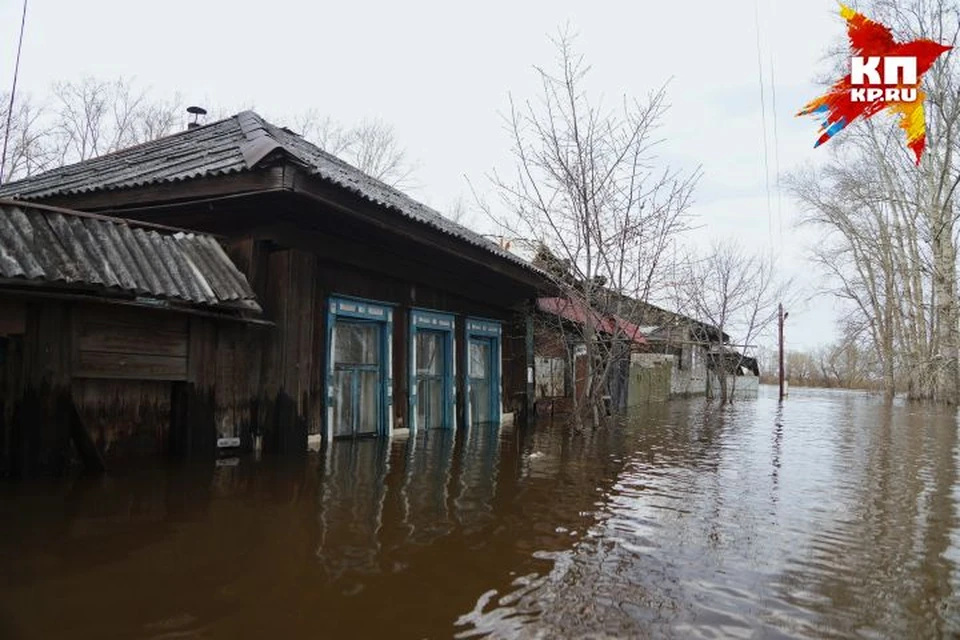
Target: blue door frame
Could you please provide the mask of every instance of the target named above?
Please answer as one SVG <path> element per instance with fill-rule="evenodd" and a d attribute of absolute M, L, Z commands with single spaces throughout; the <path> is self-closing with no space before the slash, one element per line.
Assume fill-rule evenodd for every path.
<path fill-rule="evenodd" d="M 334 329 L 338 319 L 350 322 L 374 323 L 379 329 L 380 341 L 379 386 L 377 420 L 377 433 L 384 436 L 389 435 L 393 427 L 392 394 L 392 345 L 393 311 L 392 306 L 382 303 L 341 296 L 331 296 L 328 301 L 326 331 L 326 359 L 327 409 L 324 416 L 324 434 L 326 442 L 330 442 L 333 436 L 333 422 L 335 395 L 334 383 L 336 368 L 335 358 Z M 358 371 L 368 367 L 352 367 Z M 356 385 L 356 379 L 351 383 Z"/>
<path fill-rule="evenodd" d="M 454 382 L 456 373 L 455 358 L 455 316 L 448 314 L 415 308 L 410 311 L 409 353 L 409 424 L 412 432 L 424 426 L 418 424 L 418 410 L 417 337 L 418 333 L 426 331 L 442 334 L 444 348 L 442 368 L 442 409 L 441 424 L 448 429 L 456 429 L 455 405 L 456 401 L 456 391 Z"/>
<path fill-rule="evenodd" d="M 473 388 L 475 378 L 474 373 L 471 369 L 471 348 L 474 343 L 489 346 L 489 382 L 490 386 L 488 414 L 490 418 L 489 422 L 500 425 L 501 417 L 501 411 L 502 345 L 502 327 L 500 322 L 488 319 L 467 317 L 466 322 L 465 333 L 467 342 L 466 349 L 466 365 L 465 380 L 466 396 L 465 400 L 467 425 L 474 425 Z"/>

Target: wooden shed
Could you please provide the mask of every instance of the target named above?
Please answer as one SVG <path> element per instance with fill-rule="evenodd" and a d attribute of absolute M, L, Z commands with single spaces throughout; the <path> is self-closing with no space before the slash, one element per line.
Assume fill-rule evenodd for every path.
<path fill-rule="evenodd" d="M 399 429 L 456 428 L 482 423 L 499 424 L 503 419 L 524 414 L 533 398 L 532 326 L 524 311 L 549 283 L 540 270 L 438 212 L 314 146 L 290 130 L 273 125 L 252 112 L 244 113 L 106 156 L 2 186 L 0 193 L 24 199 L 222 235 L 229 255 L 248 278 L 274 328 L 268 331 L 261 351 L 237 349 L 235 365 L 253 378 L 249 393 L 227 403 L 241 413 L 242 437 L 259 429 L 267 450 L 296 452 L 339 436 L 392 435 Z M 222 420 L 222 387 L 214 388 L 218 422 Z"/>
<path fill-rule="evenodd" d="M 248 342 L 258 341 L 265 324 L 251 286 L 213 236 L 45 206 L 0 200 L 0 475 L 62 470 L 74 455 L 95 468 L 111 458 L 179 451 L 214 450 L 216 437 L 236 437 L 239 425 L 237 402 L 246 402 L 250 378 L 232 361 Z M 221 422 L 214 428 L 213 419 L 216 409 Z M 213 386 L 221 388 L 213 405 Z"/>

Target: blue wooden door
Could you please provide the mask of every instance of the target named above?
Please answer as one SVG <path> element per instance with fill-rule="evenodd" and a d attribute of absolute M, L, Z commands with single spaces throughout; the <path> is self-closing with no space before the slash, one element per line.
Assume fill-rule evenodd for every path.
<path fill-rule="evenodd" d="M 494 403 L 499 400 L 497 375 L 498 371 L 496 359 L 497 350 L 496 339 L 491 337 L 470 336 L 468 353 L 470 420 L 472 425 L 484 424 L 493 422 L 499 419 L 497 408 Z"/>
<path fill-rule="evenodd" d="M 333 437 L 346 436 L 377 435 L 381 421 L 383 368 L 382 327 L 381 323 L 338 318 L 335 324 L 333 394 Z"/>
<path fill-rule="evenodd" d="M 448 382 L 451 374 L 448 370 L 447 332 L 419 329 L 415 335 L 416 361 L 416 398 L 417 424 L 419 428 L 427 429 L 447 427 L 449 423 L 448 408 Z"/>

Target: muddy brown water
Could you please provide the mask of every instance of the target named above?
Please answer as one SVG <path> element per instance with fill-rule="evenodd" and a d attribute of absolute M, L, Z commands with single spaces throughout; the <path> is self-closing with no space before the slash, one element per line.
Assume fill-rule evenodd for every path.
<path fill-rule="evenodd" d="M 294 460 L 240 458 L 215 465 L 158 464 L 117 470 L 104 478 L 0 486 L 0 638 L 144 638 L 353 638 L 592 637 L 934 638 L 960 635 L 957 413 L 895 403 L 891 406 L 863 393 L 797 390 L 779 410 L 772 389 L 762 388 L 760 399 L 722 410 L 701 400 L 671 402 L 640 413 L 622 427 L 574 433 L 559 420 L 529 429 L 476 430 L 456 436 L 434 431 L 409 440 L 338 442 L 325 454 Z"/>

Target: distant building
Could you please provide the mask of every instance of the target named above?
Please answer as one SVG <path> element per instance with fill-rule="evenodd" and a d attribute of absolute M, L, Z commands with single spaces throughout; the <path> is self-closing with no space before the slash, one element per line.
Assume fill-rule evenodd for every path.
<path fill-rule="evenodd" d="M 716 369 L 725 361 L 729 375 L 745 376 L 737 382 L 737 396 L 741 398 L 755 396 L 758 385 L 758 367 L 756 359 L 743 356 L 729 346 L 730 336 L 716 327 L 682 314 L 670 311 L 649 303 L 637 302 L 628 306 L 628 318 L 637 324 L 647 340 L 648 346 L 645 353 L 635 356 L 636 361 L 649 364 L 665 361 L 671 362 L 670 395 L 674 397 L 698 396 L 703 395 L 712 397 L 718 394 L 719 382 Z M 725 360 L 718 356 L 722 351 L 726 356 Z"/>
<path fill-rule="evenodd" d="M 569 298 L 561 297 L 542 297 L 537 299 L 534 317 L 535 397 L 540 406 L 549 406 L 552 411 L 559 405 L 564 411 L 569 410 L 573 396 L 582 401 L 588 374 L 586 346 L 583 339 L 585 327 L 590 319 L 601 340 L 610 343 L 615 339 L 626 344 L 629 351 L 641 350 L 647 343 L 645 337 L 636 325 L 616 316 L 602 315 Z M 627 406 L 627 391 L 630 359 L 628 351 L 611 368 L 607 382 L 612 406 L 618 408 Z"/>

